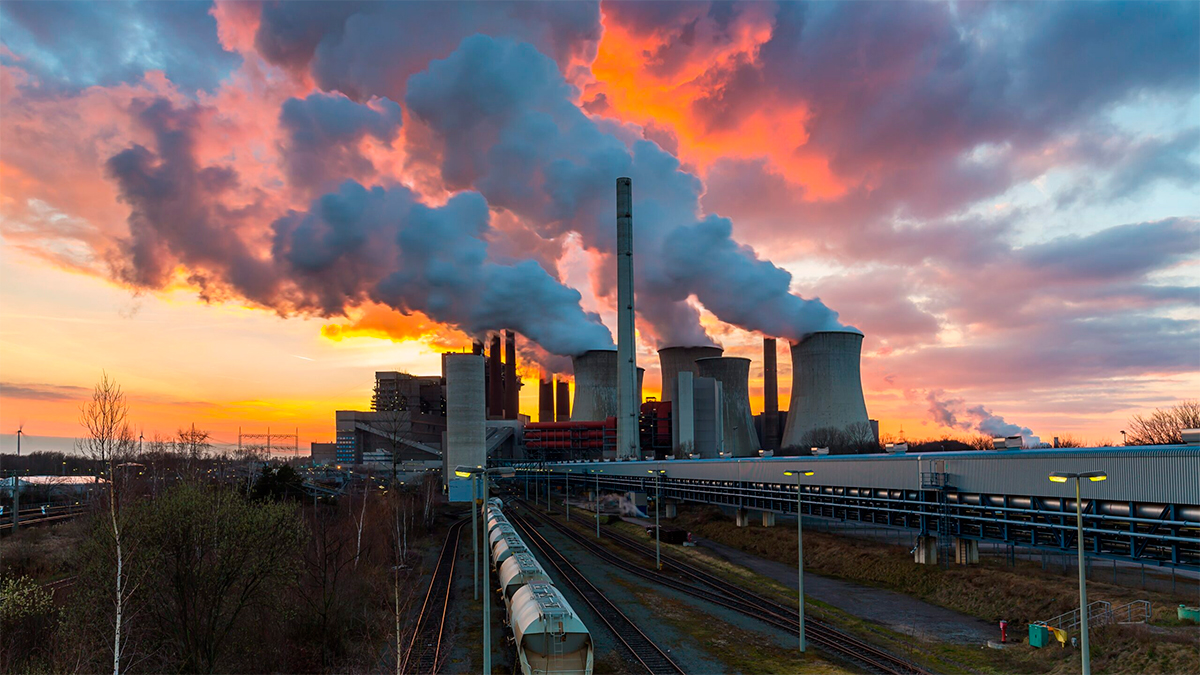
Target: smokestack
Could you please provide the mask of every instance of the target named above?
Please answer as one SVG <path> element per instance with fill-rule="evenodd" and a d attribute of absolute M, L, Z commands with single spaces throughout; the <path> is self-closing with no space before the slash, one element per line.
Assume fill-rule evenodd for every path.
<path fill-rule="evenodd" d="M 764 384 L 763 447 L 770 450 L 778 449 L 779 436 L 778 431 L 778 391 L 777 368 L 777 343 L 775 338 L 765 337 L 763 341 L 764 359 Z"/>
<path fill-rule="evenodd" d="M 515 332 L 505 329 L 505 348 L 504 407 L 505 419 L 516 420 L 519 413 L 519 395 L 521 383 L 517 375 L 516 342 Z"/>
<path fill-rule="evenodd" d="M 755 431 L 749 401 L 748 380 L 750 364 L 750 359 L 733 357 L 697 359 L 696 364 L 700 377 L 711 378 L 720 383 L 723 397 L 722 416 L 722 431 L 723 449 L 726 455 L 734 457 L 749 457 L 758 456 L 759 440 Z"/>
<path fill-rule="evenodd" d="M 484 352 L 484 346 L 482 341 L 478 340 L 472 340 L 472 355 L 482 355 Z"/>
<path fill-rule="evenodd" d="M 575 378 L 575 398 L 571 415 L 571 421 L 603 421 L 610 417 L 616 417 L 618 392 L 617 371 L 618 352 L 614 350 L 591 350 L 572 358 Z"/>
<path fill-rule="evenodd" d="M 793 375 L 792 393 L 786 426 L 781 443 L 782 448 L 804 448 L 811 444 L 810 433 L 819 430 L 833 430 L 850 434 L 856 439 L 865 439 L 871 432 L 861 384 L 860 362 L 863 334 L 849 332 L 832 331 L 811 333 L 800 342 L 791 344 L 792 371 Z"/>
<path fill-rule="evenodd" d="M 484 358 L 478 355 L 459 353 L 445 354 L 444 362 L 446 377 L 446 418 L 447 424 L 443 479 L 444 485 L 453 475 L 454 468 L 458 466 L 484 466 L 486 461 L 485 437 L 486 433 L 484 394 Z"/>
<path fill-rule="evenodd" d="M 720 357 L 723 353 L 723 349 L 719 347 L 709 346 L 701 347 L 668 347 L 658 350 L 662 375 L 662 391 L 660 401 L 671 401 L 675 384 L 678 380 L 678 373 L 685 371 L 690 372 L 694 375 L 699 375 L 695 363 L 698 359 Z"/>
<path fill-rule="evenodd" d="M 545 423 L 554 421 L 555 416 L 554 411 L 554 384 L 552 380 L 541 379 L 539 383 L 539 422 Z"/>
<path fill-rule="evenodd" d="M 492 336 L 487 365 L 487 414 L 489 418 L 498 419 L 503 417 L 503 396 L 501 352 L 501 335 L 497 333 Z"/>
<path fill-rule="evenodd" d="M 638 417 L 640 402 L 635 399 L 638 395 L 636 358 L 634 302 L 632 208 L 631 179 L 626 176 L 616 180 L 617 246 L 617 281 L 618 303 L 617 359 L 618 363 L 617 452 L 618 459 L 635 459 L 639 457 L 639 432 Z"/>
<path fill-rule="evenodd" d="M 569 383 L 565 381 L 558 381 L 556 384 L 557 389 L 556 394 L 556 410 L 555 421 L 562 422 L 571 421 L 571 416 Z"/>

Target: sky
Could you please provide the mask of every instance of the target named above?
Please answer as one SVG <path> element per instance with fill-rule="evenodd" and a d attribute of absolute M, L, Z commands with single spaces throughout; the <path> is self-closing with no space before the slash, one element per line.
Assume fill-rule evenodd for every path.
<path fill-rule="evenodd" d="M 11 451 L 18 426 L 28 434 L 26 450 L 66 448 L 80 432 L 79 407 L 104 371 L 124 386 L 138 433 L 167 436 L 192 423 L 231 444 L 239 433 L 298 432 L 302 443 L 333 440 L 334 410 L 367 408 L 375 369 L 437 374 L 441 354 L 505 327 L 521 333 L 522 374 L 529 386 L 544 372 L 570 377 L 569 355 L 611 345 L 615 324 L 615 178 L 633 178 L 639 364 L 647 368 L 645 395 L 658 395 L 657 347 L 714 344 L 751 359 L 751 408 L 762 409 L 762 335 L 779 337 L 780 405 L 790 400 L 788 341 L 822 329 L 863 332 L 862 379 L 868 411 L 890 438 L 1015 433 L 1115 441 L 1130 416 L 1200 395 L 1200 9 L 1196 3 L 603 2 L 595 3 L 100 2 L 0 4 L 0 449 Z M 523 387 L 521 410 L 536 417 L 537 386 Z"/>

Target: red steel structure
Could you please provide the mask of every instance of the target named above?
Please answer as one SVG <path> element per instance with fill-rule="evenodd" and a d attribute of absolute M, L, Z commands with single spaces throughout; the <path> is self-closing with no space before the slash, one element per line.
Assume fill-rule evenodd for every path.
<path fill-rule="evenodd" d="M 531 452 L 540 454 L 542 460 L 599 459 L 605 456 L 613 456 L 616 448 L 616 417 L 609 417 L 602 421 L 551 422 L 526 424 L 524 428 L 525 447 Z"/>

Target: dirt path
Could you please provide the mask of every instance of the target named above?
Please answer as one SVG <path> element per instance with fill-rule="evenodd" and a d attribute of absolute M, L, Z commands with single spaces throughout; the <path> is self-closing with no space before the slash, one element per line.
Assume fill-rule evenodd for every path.
<path fill-rule="evenodd" d="M 895 592 L 807 573 L 805 577 L 805 594 L 861 618 L 881 624 L 899 633 L 925 636 L 959 644 L 982 645 L 989 639 L 998 639 L 998 629 L 977 618 L 947 609 Z M 793 588 L 798 585 L 796 568 L 756 556 L 708 539 L 698 539 L 698 546 L 724 559 Z"/>

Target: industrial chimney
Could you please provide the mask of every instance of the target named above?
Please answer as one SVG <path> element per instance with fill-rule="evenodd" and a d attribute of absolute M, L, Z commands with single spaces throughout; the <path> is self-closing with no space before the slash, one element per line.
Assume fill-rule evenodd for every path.
<path fill-rule="evenodd" d="M 616 417 L 618 412 L 617 405 L 618 392 L 617 373 L 618 351 L 611 350 L 591 350 L 572 358 L 575 380 L 575 398 L 570 421 L 603 421 L 610 417 Z"/>
<path fill-rule="evenodd" d="M 571 421 L 571 416 L 569 383 L 561 380 L 556 383 L 556 402 L 555 406 L 556 412 L 555 417 L 555 421 L 562 422 Z"/>
<path fill-rule="evenodd" d="M 699 375 L 695 363 L 700 358 L 714 358 L 722 356 L 723 348 L 713 346 L 693 347 L 681 347 L 677 346 L 659 349 L 660 367 L 662 375 L 662 389 L 660 401 L 671 401 L 673 390 L 678 379 L 679 372 L 687 371 L 695 375 Z"/>
<path fill-rule="evenodd" d="M 489 418 L 498 419 L 503 418 L 503 395 L 501 349 L 501 340 L 500 333 L 495 333 L 491 339 L 487 363 L 487 414 Z"/>
<path fill-rule="evenodd" d="M 553 422 L 555 418 L 554 409 L 554 382 L 551 380 L 541 379 L 539 383 L 539 415 L 538 419 L 540 423 Z"/>
<path fill-rule="evenodd" d="M 484 466 L 486 459 L 485 435 L 486 431 L 484 396 L 484 358 L 479 355 L 460 353 L 449 353 L 444 356 L 446 379 L 446 447 L 444 453 L 445 469 L 442 474 L 444 484 L 449 480 L 456 466 Z"/>
<path fill-rule="evenodd" d="M 777 344 L 775 338 L 765 337 L 763 341 L 764 359 L 764 386 L 763 447 L 772 450 L 779 449 L 779 431 L 777 363 Z"/>
<path fill-rule="evenodd" d="M 519 395 L 521 383 L 517 375 L 516 350 L 516 342 L 515 333 L 511 330 L 505 330 L 505 349 L 504 404 L 504 419 L 516 420 L 519 413 Z"/>
<path fill-rule="evenodd" d="M 723 397 L 722 416 L 722 439 L 723 451 L 727 456 L 738 457 L 747 457 L 758 456 L 758 451 L 761 447 L 755 430 L 749 402 L 748 380 L 750 364 L 750 359 L 734 357 L 699 358 L 695 363 L 700 377 L 711 378 L 720 383 Z"/>
<path fill-rule="evenodd" d="M 632 209 L 631 178 L 621 176 L 616 182 L 617 248 L 617 310 L 618 328 L 617 343 L 618 375 L 617 436 L 617 459 L 635 459 L 639 457 L 639 429 L 638 418 L 640 403 L 638 396 L 635 333 L 635 313 L 634 302 Z"/>
<path fill-rule="evenodd" d="M 861 383 L 860 360 L 863 335 L 859 333 L 830 331 L 813 333 L 791 346 L 792 369 L 793 373 L 792 393 L 787 421 L 781 444 L 782 448 L 804 448 L 812 431 L 830 429 L 864 436 L 871 433 Z"/>

